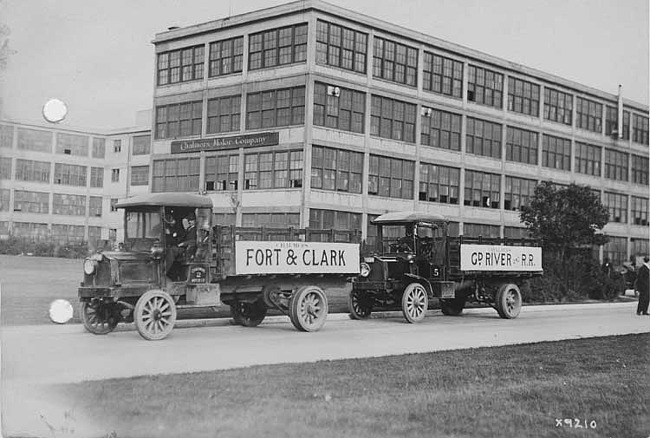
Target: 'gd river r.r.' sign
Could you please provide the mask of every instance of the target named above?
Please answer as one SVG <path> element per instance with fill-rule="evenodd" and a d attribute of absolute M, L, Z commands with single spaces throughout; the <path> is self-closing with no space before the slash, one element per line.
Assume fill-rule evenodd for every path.
<path fill-rule="evenodd" d="M 359 274 L 359 245 L 349 243 L 301 242 L 237 241 L 235 247 L 236 275 L 260 274 Z"/>
<path fill-rule="evenodd" d="M 466 271 L 542 271 L 542 247 L 513 246 L 493 245 L 481 245 L 461 244 L 460 253 L 461 257 L 460 270 Z"/>

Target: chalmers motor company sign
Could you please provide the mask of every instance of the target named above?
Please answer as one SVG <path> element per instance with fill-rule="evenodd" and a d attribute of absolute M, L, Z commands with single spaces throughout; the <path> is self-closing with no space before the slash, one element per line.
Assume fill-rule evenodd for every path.
<path fill-rule="evenodd" d="M 279 144 L 279 132 L 266 132 L 261 133 L 214 138 L 177 141 L 172 141 L 171 146 L 171 153 L 174 154 L 216 150 L 231 149 L 242 147 L 271 146 Z"/>

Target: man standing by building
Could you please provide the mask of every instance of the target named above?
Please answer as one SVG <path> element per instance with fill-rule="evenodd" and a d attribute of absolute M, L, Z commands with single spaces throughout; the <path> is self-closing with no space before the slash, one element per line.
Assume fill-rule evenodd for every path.
<path fill-rule="evenodd" d="M 650 257 L 645 256 L 643 260 L 644 262 L 638 271 L 634 289 L 639 292 L 639 300 L 637 310 L 637 315 L 649 315 L 648 310 L 650 302 L 650 292 L 649 288 L 650 278 Z"/>

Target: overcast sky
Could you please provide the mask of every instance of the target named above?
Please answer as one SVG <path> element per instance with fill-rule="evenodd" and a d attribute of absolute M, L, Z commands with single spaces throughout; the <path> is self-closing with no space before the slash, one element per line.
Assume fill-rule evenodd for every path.
<path fill-rule="evenodd" d="M 151 108 L 153 96 L 154 48 L 151 42 L 156 34 L 172 26 L 187 26 L 286 3 L 279 0 L 0 0 L 0 21 L 10 27 L 9 46 L 14 53 L 10 56 L 2 85 L 4 117 L 16 120 L 41 121 L 41 108 L 48 98 L 57 97 L 68 104 L 69 114 L 63 124 L 76 127 L 108 129 L 133 126 L 136 111 Z M 530 67 L 563 77 L 616 95 L 618 84 L 622 84 L 624 97 L 647 104 L 649 91 L 649 0 L 328 0 L 333 4 Z"/>

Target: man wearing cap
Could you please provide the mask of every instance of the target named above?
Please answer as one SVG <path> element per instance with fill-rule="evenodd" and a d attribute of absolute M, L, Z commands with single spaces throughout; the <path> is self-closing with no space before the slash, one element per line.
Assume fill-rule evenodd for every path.
<path fill-rule="evenodd" d="M 650 257 L 646 256 L 643 259 L 644 262 L 639 269 L 637 273 L 637 278 L 635 284 L 635 288 L 639 293 L 639 300 L 637 308 L 637 315 L 649 315 L 648 310 L 650 302 L 650 292 L 649 288 L 650 278 Z"/>
<path fill-rule="evenodd" d="M 197 236 L 196 227 L 196 219 L 193 213 L 185 218 L 188 224 L 188 226 L 178 244 L 168 248 L 166 253 L 165 264 L 166 274 L 168 274 L 175 260 L 179 259 L 183 255 L 193 255 L 196 250 L 196 240 Z"/>

